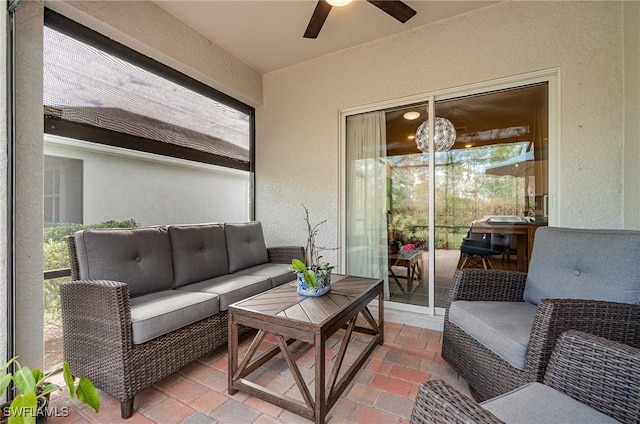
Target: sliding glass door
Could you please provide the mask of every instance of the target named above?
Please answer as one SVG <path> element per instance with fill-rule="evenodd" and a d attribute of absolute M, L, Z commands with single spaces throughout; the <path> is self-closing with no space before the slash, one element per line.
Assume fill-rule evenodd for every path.
<path fill-rule="evenodd" d="M 527 231 L 548 222 L 549 96 L 549 82 L 537 82 L 453 95 L 425 96 L 424 101 L 391 105 L 368 112 L 345 114 L 344 268 L 347 273 L 385 279 L 385 300 L 402 305 L 402 309 L 433 312 L 435 308 L 443 308 L 455 272 L 462 263 L 460 248 L 464 237 L 484 238 L 499 250 L 493 259 L 495 267 L 506 269 L 526 268 L 529 259 Z M 450 146 L 440 143 L 444 125 L 450 125 L 454 134 Z M 432 141 L 428 134 L 435 134 L 435 146 L 428 146 Z M 416 131 L 422 142 L 416 143 Z M 428 133 L 420 135 L 419 127 Z M 506 223 L 496 227 L 492 222 Z"/>

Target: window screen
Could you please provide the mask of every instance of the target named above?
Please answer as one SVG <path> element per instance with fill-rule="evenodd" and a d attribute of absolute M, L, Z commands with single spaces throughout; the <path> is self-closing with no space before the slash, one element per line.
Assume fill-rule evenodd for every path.
<path fill-rule="evenodd" d="M 90 130 L 90 134 L 102 134 L 99 138 L 109 144 L 115 133 L 128 136 L 124 145 L 121 136 L 117 146 L 146 151 L 151 146 L 151 152 L 181 157 L 181 153 L 197 152 L 196 159 L 215 164 L 248 170 L 250 166 L 253 109 L 236 101 L 224 102 L 226 96 L 206 86 L 215 96 L 208 96 L 158 73 L 149 71 L 135 62 L 150 64 L 152 60 L 106 38 L 118 50 L 130 54 L 133 60 L 122 59 L 128 54 L 113 54 L 105 49 L 83 41 L 81 37 L 67 35 L 68 31 L 58 29 L 59 21 L 68 19 L 48 10 L 44 31 L 44 106 L 48 124 L 44 131 L 67 136 L 72 134 L 58 134 L 68 128 Z M 170 77 L 178 75 L 179 79 L 184 80 L 189 78 L 168 68 Z M 164 66 L 156 62 L 152 66 L 161 70 Z M 85 31 L 92 31 L 73 22 Z M 94 32 L 91 37 L 103 37 Z M 83 139 L 92 138 L 83 133 Z"/>

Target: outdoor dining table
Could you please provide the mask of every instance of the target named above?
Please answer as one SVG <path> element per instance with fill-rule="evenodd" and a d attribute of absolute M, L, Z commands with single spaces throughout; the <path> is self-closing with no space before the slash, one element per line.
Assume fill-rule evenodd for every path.
<path fill-rule="evenodd" d="M 395 282 L 403 293 L 412 293 L 420 284 L 422 276 L 422 250 L 401 251 L 394 253 L 389 253 L 388 258 L 388 267 L 389 277 L 394 279 Z M 404 278 L 406 277 L 396 275 L 393 269 L 394 266 L 402 267 L 406 267 L 407 290 L 402 286 L 398 278 Z M 414 280 L 417 282 L 416 287 L 413 286 Z"/>
<path fill-rule="evenodd" d="M 532 250 L 535 232 L 539 227 L 548 225 L 546 222 L 530 222 L 523 218 L 522 220 L 510 219 L 498 216 L 495 217 L 491 216 L 482 218 L 481 220 L 473 221 L 470 228 L 471 233 L 511 235 L 516 237 L 517 259 L 517 270 L 523 272 L 527 272 L 530 259 L 530 253 Z"/>

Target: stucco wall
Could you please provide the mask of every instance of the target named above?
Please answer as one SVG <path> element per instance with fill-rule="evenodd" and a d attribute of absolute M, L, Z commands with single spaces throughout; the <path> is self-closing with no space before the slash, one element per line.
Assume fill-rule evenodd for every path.
<path fill-rule="evenodd" d="M 16 191 L 16 216 L 15 225 L 16 245 L 15 249 L 16 267 L 15 271 L 16 285 L 15 299 L 16 311 L 16 320 L 19 329 L 16 333 L 16 352 L 20 355 L 21 363 L 34 367 L 42 368 L 44 347 L 43 334 L 43 260 L 42 237 L 43 219 L 43 165 L 42 142 L 44 122 L 42 110 L 42 33 L 43 11 L 42 3 L 38 1 L 29 1 L 21 4 L 16 11 L 16 145 L 15 153 Z"/>
<path fill-rule="evenodd" d="M 300 225 L 293 225 L 301 215 L 300 201 L 304 201 L 317 217 L 330 220 L 322 234 L 326 245 L 338 245 L 339 203 L 339 109 L 352 107 L 544 69 L 559 67 L 561 74 L 560 140 L 549 141 L 560 144 L 559 225 L 575 227 L 622 227 L 622 150 L 623 134 L 622 25 L 621 2 L 504 2 L 460 16 L 265 75 L 263 81 L 265 105 L 257 110 L 257 182 L 257 218 L 264 221 L 269 244 L 299 243 L 304 234 Z"/>
<path fill-rule="evenodd" d="M 249 180 L 248 173 L 243 171 L 225 170 L 202 164 L 189 164 L 184 161 L 145 157 L 138 158 L 116 153 L 106 153 L 79 146 L 75 147 L 63 144 L 45 143 L 45 154 L 83 160 L 83 208 L 84 224 L 94 224 L 110 220 L 134 219 L 141 225 L 179 224 L 213 222 L 243 222 L 248 220 L 249 214 L 247 201 Z"/>
<path fill-rule="evenodd" d="M 624 94 L 625 136 L 623 169 L 624 173 L 624 227 L 628 229 L 640 229 L 640 110 L 640 1 L 623 2 L 624 52 Z"/>

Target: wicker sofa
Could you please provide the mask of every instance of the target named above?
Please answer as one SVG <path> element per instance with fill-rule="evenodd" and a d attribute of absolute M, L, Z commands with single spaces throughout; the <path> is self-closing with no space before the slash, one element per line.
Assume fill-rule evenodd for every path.
<path fill-rule="evenodd" d="M 584 230 L 563 228 L 543 227 L 537 230 L 528 273 L 495 270 L 457 269 L 449 294 L 444 323 L 442 357 L 465 378 L 476 400 L 483 401 L 516 389 L 526 383 L 542 381 L 555 342 L 563 332 L 573 329 L 587 332 L 635 347 L 640 346 L 640 232 L 619 230 Z"/>
<path fill-rule="evenodd" d="M 227 309 L 230 304 L 294 279 L 288 268 L 292 258 L 304 258 L 304 249 L 300 247 L 266 248 L 260 221 L 235 224 L 174 225 L 128 229 L 84 230 L 69 238 L 69 246 L 73 281 L 61 284 L 61 295 L 64 354 L 75 374 L 88 376 L 95 385 L 121 401 L 121 416 L 126 419 L 133 414 L 134 395 L 199 357 L 227 343 L 228 324 Z"/>
<path fill-rule="evenodd" d="M 479 404 L 459 392 L 441 380 L 428 381 L 420 386 L 411 418 L 411 424 L 486 423 L 490 424 L 509 423 L 527 424 L 548 423 L 637 423 L 640 418 L 640 349 L 581 332 L 572 330 L 562 334 L 555 347 L 544 377 L 544 383 L 529 383 L 509 393 Z"/>

